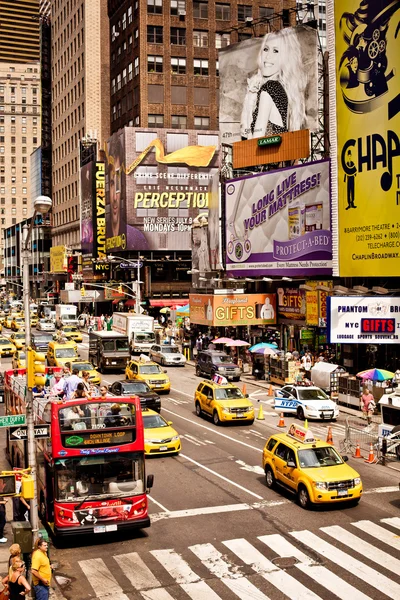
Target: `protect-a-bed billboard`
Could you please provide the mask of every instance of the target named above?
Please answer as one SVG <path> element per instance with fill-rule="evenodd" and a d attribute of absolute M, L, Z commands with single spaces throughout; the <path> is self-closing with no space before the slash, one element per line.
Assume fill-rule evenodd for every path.
<path fill-rule="evenodd" d="M 226 270 L 234 276 L 289 275 L 331 275 L 332 263 L 331 210 L 330 199 L 330 166 L 329 159 L 228 181 L 225 185 L 226 219 Z"/>

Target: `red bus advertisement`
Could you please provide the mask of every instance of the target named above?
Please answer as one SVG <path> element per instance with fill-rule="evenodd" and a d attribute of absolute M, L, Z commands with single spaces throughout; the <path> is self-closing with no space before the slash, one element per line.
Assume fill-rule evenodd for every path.
<path fill-rule="evenodd" d="M 42 397 L 35 397 L 33 403 L 35 422 L 39 436 L 48 426 L 50 437 L 36 439 L 37 459 L 38 500 L 40 516 L 43 523 L 56 537 L 74 536 L 79 534 L 104 533 L 128 529 L 138 529 L 150 526 L 147 495 L 153 484 L 153 475 L 145 476 L 143 421 L 139 397 L 126 398 L 112 396 L 105 398 L 96 397 L 67 401 L 62 401 L 47 394 Z M 20 369 L 17 376 L 16 371 L 6 371 L 5 376 L 5 396 L 6 414 L 19 414 L 25 411 L 25 371 Z M 7 451 L 13 466 L 26 466 L 24 442 L 11 439 L 15 432 L 11 431 L 8 435 Z"/>

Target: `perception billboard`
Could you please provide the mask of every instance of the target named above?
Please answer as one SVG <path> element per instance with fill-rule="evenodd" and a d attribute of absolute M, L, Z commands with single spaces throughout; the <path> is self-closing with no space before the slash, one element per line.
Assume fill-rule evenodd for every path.
<path fill-rule="evenodd" d="M 111 137 L 107 145 L 106 189 L 107 253 L 123 250 L 191 250 L 191 227 L 193 220 L 208 209 L 208 186 L 219 165 L 218 134 L 212 131 L 125 128 Z"/>
<path fill-rule="evenodd" d="M 330 164 L 328 160 L 324 160 L 228 181 L 225 185 L 226 219 L 226 268 L 229 273 L 238 276 L 261 275 L 322 275 L 331 274 L 332 264 L 331 210 L 330 201 Z"/>
<path fill-rule="evenodd" d="M 219 123 L 222 141 L 228 143 L 304 129 L 316 130 L 318 126 L 318 88 L 317 59 L 318 37 L 316 30 L 307 26 L 300 26 L 269 33 L 262 38 L 254 38 L 232 45 L 219 51 L 220 89 L 220 110 Z"/>
<path fill-rule="evenodd" d="M 400 159 L 400 83 L 398 72 L 400 67 L 399 30 L 400 2 L 391 0 L 335 0 L 336 102 L 338 174 L 339 256 L 339 276 L 397 276 L 399 272 L 400 248 L 400 179 L 399 175 Z"/>

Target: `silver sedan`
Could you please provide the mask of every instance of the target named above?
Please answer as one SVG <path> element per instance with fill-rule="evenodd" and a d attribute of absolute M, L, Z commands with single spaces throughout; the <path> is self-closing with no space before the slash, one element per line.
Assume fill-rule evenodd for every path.
<path fill-rule="evenodd" d="M 53 321 L 46 319 L 39 319 L 39 320 L 36 326 L 36 329 L 40 331 L 55 331 L 55 326 L 53 322 Z"/>
<path fill-rule="evenodd" d="M 185 366 L 186 360 L 185 356 L 180 352 L 178 346 L 172 345 L 168 345 L 164 344 L 158 345 L 156 344 L 151 347 L 149 353 L 150 359 L 163 365 L 168 365 Z"/>

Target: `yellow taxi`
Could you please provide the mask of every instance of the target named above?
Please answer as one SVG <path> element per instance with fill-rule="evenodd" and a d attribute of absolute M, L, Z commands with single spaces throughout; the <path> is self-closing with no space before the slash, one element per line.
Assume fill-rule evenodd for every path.
<path fill-rule="evenodd" d="M 14 354 L 15 350 L 15 346 L 5 337 L 0 337 L 0 356 L 2 357 L 7 356 L 11 356 Z"/>
<path fill-rule="evenodd" d="M 146 382 L 151 389 L 160 392 L 165 391 L 168 395 L 170 392 L 170 380 L 165 370 L 164 370 L 157 364 L 149 360 L 144 361 L 139 359 L 140 360 L 133 360 L 129 362 L 125 370 L 126 379 L 131 380 L 137 380 Z"/>
<path fill-rule="evenodd" d="M 3 327 L 0 321 L 0 334 L 2 331 Z"/>
<path fill-rule="evenodd" d="M 181 444 L 180 437 L 176 430 L 171 426 L 172 422 L 166 420 L 158 413 L 150 409 L 143 409 L 143 413 L 145 452 L 145 456 L 167 454 L 178 454 L 181 450 Z"/>
<path fill-rule="evenodd" d="M 101 377 L 99 373 L 90 362 L 74 360 L 75 361 L 71 363 L 72 369 L 79 369 L 79 377 L 82 377 L 82 372 L 86 370 L 89 374 L 89 381 L 91 384 L 100 385 L 101 381 Z"/>
<path fill-rule="evenodd" d="M 14 317 L 11 322 L 10 325 L 11 330 L 13 331 L 17 331 L 24 328 L 25 326 L 25 319 L 22 317 Z"/>
<path fill-rule="evenodd" d="M 66 362 L 72 363 L 76 360 L 79 360 L 79 356 L 77 352 L 77 346 L 75 342 L 59 342 L 53 341 L 48 344 L 47 356 L 48 366 L 64 367 Z"/>
<path fill-rule="evenodd" d="M 331 445 L 314 437 L 311 431 L 295 424 L 291 424 L 288 433 L 275 434 L 271 436 L 264 447 L 262 463 L 266 478 L 266 483 L 269 488 L 273 488 L 277 484 L 297 495 L 298 502 L 302 508 L 310 508 L 313 504 L 334 503 L 346 502 L 355 505 L 359 503 L 363 490 L 360 475 L 346 463 L 348 458 L 340 455 L 336 449 Z"/>
<path fill-rule="evenodd" d="M 16 351 L 13 356 L 12 361 L 12 368 L 15 369 L 22 369 L 26 368 L 26 356 L 25 351 Z"/>
<path fill-rule="evenodd" d="M 7 314 L 9 315 L 6 315 L 3 321 L 3 326 L 7 328 L 11 328 L 11 323 L 14 317 L 14 315 L 13 315 Z"/>
<path fill-rule="evenodd" d="M 32 327 L 35 327 L 38 323 L 38 315 L 36 314 L 31 313 L 30 316 L 30 322 Z"/>
<path fill-rule="evenodd" d="M 204 381 L 199 384 L 195 393 L 195 409 L 198 416 L 208 415 L 212 418 L 215 425 L 219 425 L 223 422 L 232 422 L 245 421 L 251 425 L 254 421 L 255 416 L 253 404 L 248 398 L 247 394 L 244 395 L 238 386 L 224 381 L 224 378 L 220 377 L 221 383 L 217 383 L 214 381 Z"/>
<path fill-rule="evenodd" d="M 82 334 L 76 327 L 72 326 L 64 326 L 62 330 L 67 340 L 72 340 L 76 342 L 81 343 L 83 339 Z"/>
<path fill-rule="evenodd" d="M 19 332 L 14 332 L 9 338 L 9 339 L 14 345 L 17 349 L 17 350 L 21 350 L 24 348 L 25 344 L 25 334 L 24 330 Z"/>

